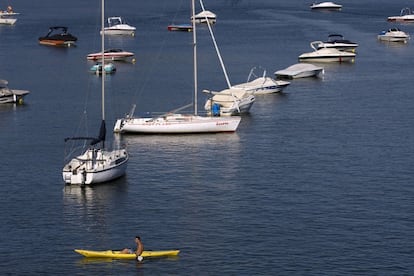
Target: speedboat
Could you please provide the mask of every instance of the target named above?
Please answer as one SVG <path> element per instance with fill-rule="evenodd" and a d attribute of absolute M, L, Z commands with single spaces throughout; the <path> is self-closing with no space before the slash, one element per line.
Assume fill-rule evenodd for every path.
<path fill-rule="evenodd" d="M 216 23 L 216 18 L 217 16 L 213 12 L 206 10 L 203 11 L 195 15 L 194 18 L 192 15 L 191 20 L 195 19 L 195 23 L 205 23 L 210 22 L 208 23 L 212 24 Z"/>
<path fill-rule="evenodd" d="M 44 45 L 55 46 L 65 46 L 67 47 L 74 46 L 76 41 L 77 41 L 77 37 L 76 37 L 66 31 L 68 31 L 68 27 L 59 26 L 49 27 L 49 32 L 44 36 L 43 37 L 39 37 L 39 43 Z"/>
<path fill-rule="evenodd" d="M 355 50 L 358 46 L 358 44 L 349 40 L 345 39 L 344 38 L 341 34 L 330 34 L 327 41 L 323 42 L 319 45 L 318 44 L 318 49 L 326 47 L 327 48 L 335 48 L 341 51 L 347 51 L 354 52 Z"/>
<path fill-rule="evenodd" d="M 414 22 L 414 14 L 411 10 L 410 8 L 406 7 L 407 8 L 403 8 L 400 12 L 400 15 L 398 16 L 391 16 L 387 18 L 388 21 L 405 22 Z"/>
<path fill-rule="evenodd" d="M 132 58 L 132 62 L 135 62 L 134 55 L 134 53 L 130 52 L 124 51 L 121 49 L 108 49 L 104 51 L 104 59 L 106 60 L 119 61 L 125 61 L 130 58 Z M 98 60 L 102 58 L 102 52 L 96 52 L 98 53 L 93 53 L 88 55 L 87 58 L 89 60 Z"/>
<path fill-rule="evenodd" d="M 410 36 L 406 33 L 397 28 L 393 27 L 395 28 L 391 28 L 386 31 L 385 30 L 383 31 L 377 36 L 378 40 L 382 41 L 393 42 L 400 42 L 407 43 L 410 38 Z"/>
<path fill-rule="evenodd" d="M 342 7 L 342 5 L 331 2 L 325 2 L 317 3 L 315 2 L 309 7 L 314 10 L 316 9 L 331 10 L 340 10 Z"/>
<path fill-rule="evenodd" d="M 135 35 L 136 27 L 131 26 L 127 24 L 125 20 L 122 19 L 124 18 L 117 16 L 119 17 L 110 17 L 107 19 L 108 25 L 109 26 L 104 28 L 104 33 L 107 35 L 129 35 L 133 36 Z M 102 35 L 102 30 L 101 33 Z"/>
<path fill-rule="evenodd" d="M 16 103 L 21 104 L 23 103 L 23 99 L 26 95 L 30 93 L 29 91 L 25 90 L 10 89 L 8 86 L 8 81 L 6 80 L 0 80 L 0 104 L 7 103 Z"/>
<path fill-rule="evenodd" d="M 239 84 L 232 86 L 234 88 L 239 88 L 243 89 L 249 93 L 253 95 L 261 95 L 274 93 L 281 92 L 286 86 L 290 85 L 290 82 L 282 80 L 276 80 L 272 78 L 266 76 L 266 69 L 263 73 L 263 76 L 259 77 L 254 74 L 256 68 L 252 68 L 247 78 L 247 82 Z"/>
<path fill-rule="evenodd" d="M 114 64 L 110 62 L 109 63 L 105 63 L 103 70 L 104 73 L 107 74 L 111 74 L 116 72 L 116 68 Z M 90 69 L 90 72 L 97 74 L 102 74 L 102 64 L 101 62 L 97 62 L 97 63 L 93 65 Z"/>
<path fill-rule="evenodd" d="M 179 31 L 192 32 L 193 28 L 191 24 L 170 24 L 172 25 L 168 25 L 167 29 L 170 31 Z"/>
<path fill-rule="evenodd" d="M 323 67 L 321 67 L 308 63 L 297 63 L 286 68 L 275 72 L 275 76 L 278 78 L 284 78 L 293 79 L 297 78 L 316 77 L 320 75 L 320 74 L 324 72 L 324 71 Z"/>
<path fill-rule="evenodd" d="M 225 89 L 219 92 L 216 92 L 207 90 L 203 90 L 204 93 L 208 93 L 213 95 L 213 97 L 209 98 L 206 102 L 204 107 L 206 111 L 214 116 L 225 116 L 238 115 L 242 113 L 248 113 L 255 100 L 255 97 L 244 89 L 231 87 L 232 88 Z"/>
<path fill-rule="evenodd" d="M 334 48 L 327 48 L 325 47 L 318 49 L 318 45 L 324 43 L 320 41 L 315 41 L 310 43 L 310 46 L 315 50 L 312 52 L 304 53 L 299 56 L 299 61 L 304 62 L 353 62 L 355 58 L 356 54 L 350 52 L 340 51 Z"/>

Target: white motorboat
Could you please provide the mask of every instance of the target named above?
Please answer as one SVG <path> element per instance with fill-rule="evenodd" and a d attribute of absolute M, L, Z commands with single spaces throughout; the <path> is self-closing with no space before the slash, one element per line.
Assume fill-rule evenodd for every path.
<path fill-rule="evenodd" d="M 132 62 L 136 62 L 134 58 L 135 54 L 134 53 L 125 51 L 121 49 L 108 49 L 104 51 L 104 56 L 105 60 L 120 61 L 126 61 L 130 58 Z M 89 60 L 99 60 L 102 56 L 102 52 L 98 52 L 96 53 L 92 53 L 87 56 L 88 61 Z"/>
<path fill-rule="evenodd" d="M 66 138 L 65 141 L 87 140 L 91 140 L 88 148 L 81 154 L 71 159 L 64 167 L 62 171 L 62 174 L 64 182 L 69 185 L 91 185 L 110 181 L 123 176 L 126 172 L 127 165 L 129 158 L 127 151 L 123 148 L 112 150 L 105 149 L 106 134 L 105 117 L 105 74 L 102 74 L 101 92 L 102 96 L 101 98 L 102 118 L 101 125 L 98 137 L 78 137 Z M 101 24 L 101 31 L 104 27 L 104 0 L 101 0 L 102 5 Z M 104 35 L 103 33 L 101 41 L 102 54 L 104 50 Z M 103 53 L 101 56 L 101 61 L 103 65 L 105 65 Z"/>
<path fill-rule="evenodd" d="M 318 46 L 323 43 L 320 41 L 315 41 L 310 43 L 311 47 L 315 51 L 302 54 L 298 57 L 300 62 L 353 62 L 355 58 L 356 54 L 351 52 L 340 51 L 334 48 L 326 48 L 326 47 L 318 49 Z"/>
<path fill-rule="evenodd" d="M 196 31 L 196 26 L 195 21 L 192 22 L 193 32 L 193 56 L 194 60 L 193 64 L 194 68 L 194 103 L 192 104 L 194 108 L 194 114 L 179 114 L 177 109 L 175 112 L 167 113 L 161 116 L 151 117 L 134 117 L 135 104 L 130 113 L 123 118 L 116 121 L 113 132 L 122 133 L 155 134 L 182 134 L 205 133 L 232 132 L 236 131 L 241 119 L 240 116 L 227 117 L 213 116 L 202 116 L 198 115 L 197 106 L 197 96 L 198 92 L 197 81 L 197 54 Z M 192 0 L 192 14 L 194 17 L 195 5 L 195 0 Z M 210 27 L 210 22 L 206 24 Z"/>
<path fill-rule="evenodd" d="M 318 49 L 326 47 L 327 48 L 335 48 L 341 51 L 347 51 L 354 52 L 355 50 L 358 46 L 358 44 L 349 40 L 345 39 L 344 38 L 341 34 L 330 34 L 327 41 L 323 42 L 319 45 L 318 44 Z"/>
<path fill-rule="evenodd" d="M 386 31 L 385 30 L 383 31 L 377 36 L 378 40 L 382 41 L 393 42 L 398 42 L 407 43 L 410 38 L 410 37 L 408 34 L 401 30 L 397 28 L 391 28 Z"/>
<path fill-rule="evenodd" d="M 388 21 L 401 22 L 414 22 L 414 14 L 410 8 L 406 7 L 407 8 L 403 8 L 400 12 L 400 15 L 398 16 L 391 16 L 387 18 Z"/>
<path fill-rule="evenodd" d="M 14 25 L 16 23 L 17 19 L 15 18 L 11 18 L 10 16 L 0 15 L 0 24 L 9 25 Z"/>
<path fill-rule="evenodd" d="M 29 91 L 25 90 L 10 89 L 8 86 L 8 81 L 6 80 L 0 80 L 0 104 L 9 103 L 16 103 L 21 104 L 23 103 L 23 99 L 26 95 L 30 93 Z"/>
<path fill-rule="evenodd" d="M 128 25 L 126 21 L 121 17 L 117 16 L 118 17 L 110 17 L 107 19 L 108 25 L 109 26 L 104 28 L 104 31 L 106 35 L 129 35 L 133 36 L 135 35 L 136 27 L 135 27 Z M 102 30 L 100 33 L 102 34 Z"/>
<path fill-rule="evenodd" d="M 255 100 L 254 95 L 241 88 L 236 88 L 233 87 L 217 92 L 207 90 L 203 90 L 203 92 L 213 94 L 213 97 L 210 97 L 206 102 L 204 107 L 206 111 L 214 116 L 231 116 L 240 114 L 244 113 L 248 113 Z"/>
<path fill-rule="evenodd" d="M 194 18 L 195 23 L 205 23 L 209 22 L 211 24 L 215 24 L 217 16 L 212 12 L 207 10 L 203 10 L 203 11 L 197 14 L 192 16 L 191 18 L 192 22 Z"/>
<path fill-rule="evenodd" d="M 334 3 L 335 2 L 325 2 L 317 3 L 315 2 L 309 7 L 314 10 L 320 9 L 327 10 L 340 10 L 342 7 L 342 5 Z"/>
<path fill-rule="evenodd" d="M 293 65 L 292 65 L 282 70 L 276 71 L 275 74 L 277 78 L 285 78 L 292 79 L 299 78 L 314 77 L 318 77 L 321 73 L 325 72 L 324 71 L 323 67 L 318 66 L 308 63 L 298 63 Z"/>
<path fill-rule="evenodd" d="M 254 73 L 256 68 L 252 68 L 247 78 L 247 82 L 239 84 L 232 86 L 234 88 L 240 88 L 245 90 L 249 93 L 253 95 L 261 95 L 274 93 L 281 92 L 286 86 L 290 85 L 290 82 L 283 80 L 276 80 L 272 78 L 266 76 L 266 70 L 263 71 L 263 76 L 259 77 Z"/>

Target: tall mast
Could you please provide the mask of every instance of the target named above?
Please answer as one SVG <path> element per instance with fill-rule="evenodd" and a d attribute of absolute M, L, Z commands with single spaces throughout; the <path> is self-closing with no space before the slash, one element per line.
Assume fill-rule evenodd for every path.
<path fill-rule="evenodd" d="M 197 81 L 198 83 L 197 76 L 197 50 L 196 43 L 197 45 L 196 37 L 196 33 L 195 14 L 195 0 L 192 0 L 192 17 L 193 39 L 193 52 L 194 76 L 194 113 L 196 116 L 198 112 L 197 109 L 198 102 L 197 101 L 197 93 L 198 87 Z"/>
<path fill-rule="evenodd" d="M 101 58 L 102 66 L 101 71 L 102 69 L 102 89 L 102 101 L 101 105 L 102 109 L 102 121 L 105 121 L 105 92 L 104 94 L 105 88 L 105 83 L 104 56 L 104 46 L 105 48 L 104 41 L 104 25 L 105 19 L 104 15 L 105 7 L 105 1 L 103 0 L 101 0 L 101 47 L 102 54 Z"/>

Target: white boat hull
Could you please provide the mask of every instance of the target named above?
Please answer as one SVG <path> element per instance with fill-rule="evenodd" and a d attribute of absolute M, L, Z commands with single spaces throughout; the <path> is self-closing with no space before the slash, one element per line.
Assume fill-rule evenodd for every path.
<path fill-rule="evenodd" d="M 116 29 L 106 29 L 108 30 L 104 30 L 106 36 L 107 35 L 128 35 L 133 36 L 135 35 L 135 31 L 128 30 Z"/>
<path fill-rule="evenodd" d="M 242 118 L 238 117 L 206 117 L 193 115 L 172 114 L 156 118 L 126 118 L 117 120 L 114 128 L 114 132 L 119 133 L 155 134 L 179 134 L 202 133 L 235 132 Z"/>
<path fill-rule="evenodd" d="M 388 36 L 378 36 L 378 38 L 380 41 L 393 42 L 399 42 L 406 43 L 408 42 L 408 38 L 406 37 Z"/>
<path fill-rule="evenodd" d="M 10 25 L 14 25 L 16 23 L 17 19 L 14 18 L 2 17 L 0 19 L 0 24 Z"/>
<path fill-rule="evenodd" d="M 317 45 L 320 45 L 321 42 L 316 41 L 311 43 L 311 47 L 315 49 L 315 51 L 313 52 L 305 53 L 299 56 L 299 61 L 304 62 L 318 62 L 322 63 L 327 62 L 353 62 L 355 58 L 356 54 L 355 53 L 347 52 L 340 51 L 334 48 L 322 48 L 317 50 Z"/>
<path fill-rule="evenodd" d="M 89 185 L 111 181 L 122 176 L 126 173 L 127 163 L 129 157 L 125 149 L 110 151 L 111 152 L 100 150 L 88 149 L 84 154 L 72 159 L 63 169 L 62 175 L 65 183 L 72 185 Z"/>
<path fill-rule="evenodd" d="M 312 62 L 321 63 L 340 62 L 338 63 L 345 62 L 354 62 L 355 57 L 341 56 L 314 56 L 312 57 L 301 57 L 300 56 L 299 61 L 304 62 Z"/>

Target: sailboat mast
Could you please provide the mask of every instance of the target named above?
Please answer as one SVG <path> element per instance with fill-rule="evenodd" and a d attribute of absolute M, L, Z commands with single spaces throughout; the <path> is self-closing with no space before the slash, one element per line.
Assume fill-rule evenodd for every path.
<path fill-rule="evenodd" d="M 104 25 L 105 19 L 104 15 L 105 7 L 105 1 L 103 0 L 101 0 L 101 6 L 102 4 L 101 11 L 101 48 L 102 54 L 101 58 L 102 66 L 101 68 L 102 72 L 102 82 L 101 86 L 102 92 L 101 90 L 102 96 L 102 101 L 101 105 L 102 111 L 102 121 L 105 121 L 105 104 L 104 106 L 105 100 L 105 92 L 104 94 L 105 88 L 105 74 L 104 65 L 105 67 L 104 60 L 104 46 L 105 48 L 104 39 Z"/>
<path fill-rule="evenodd" d="M 198 112 L 197 110 L 197 106 L 198 104 L 197 97 L 198 86 L 197 81 L 198 83 L 197 76 L 197 48 L 196 33 L 195 14 L 195 0 L 192 0 L 192 17 L 193 37 L 193 52 L 194 76 L 194 113 L 196 116 Z"/>

